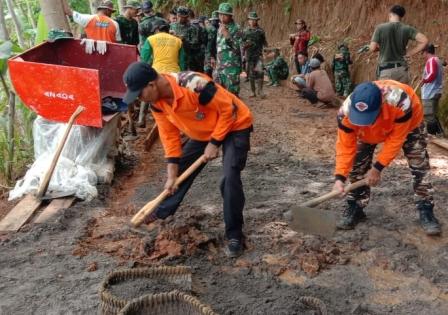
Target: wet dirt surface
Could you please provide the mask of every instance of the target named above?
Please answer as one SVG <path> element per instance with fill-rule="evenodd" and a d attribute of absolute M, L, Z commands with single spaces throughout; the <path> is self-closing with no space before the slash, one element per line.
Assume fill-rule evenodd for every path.
<path fill-rule="evenodd" d="M 313 314 L 299 302 L 299 296 L 314 296 L 325 302 L 330 314 L 445 314 L 448 307 L 448 237 L 428 238 L 419 230 L 412 200 L 411 177 L 402 156 L 385 171 L 382 184 L 373 190 L 372 201 L 367 209 L 368 221 L 359 225 L 354 231 L 338 232 L 330 238 L 302 234 L 291 230 L 288 224 L 289 211 L 301 202 L 331 190 L 336 122 L 336 109 L 317 109 L 297 99 L 294 92 L 284 88 L 268 88 L 269 99 L 263 100 L 249 100 L 246 88 L 242 95 L 255 113 L 255 131 L 252 138 L 252 149 L 243 178 L 247 202 L 245 213 L 246 252 L 239 259 L 228 259 L 224 253 L 222 201 L 218 190 L 222 164 L 218 159 L 209 164 L 199 176 L 175 216 L 137 230 L 129 228 L 128 223 L 133 213 L 159 193 L 164 185 L 165 166 L 160 142 L 149 153 L 143 152 L 141 138 L 130 147 L 137 153 L 122 160 L 112 187 L 102 189 L 100 198 L 89 204 L 80 203 L 65 211 L 52 222 L 40 226 L 28 225 L 20 233 L 0 236 L 0 314 L 93 314 L 98 311 L 99 301 L 97 291 L 103 278 L 114 268 L 159 265 L 188 265 L 193 269 L 192 294 L 221 314 Z M 432 172 L 436 195 L 436 214 L 446 229 L 448 220 L 446 204 L 448 197 L 448 159 L 442 150 L 430 146 Z M 319 208 L 339 212 L 344 204 L 342 199 L 325 203 Z"/>

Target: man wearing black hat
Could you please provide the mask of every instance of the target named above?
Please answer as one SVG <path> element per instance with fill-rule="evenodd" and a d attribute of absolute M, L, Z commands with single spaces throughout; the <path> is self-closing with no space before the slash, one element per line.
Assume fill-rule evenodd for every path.
<path fill-rule="evenodd" d="M 400 22 L 406 13 L 405 8 L 399 5 L 395 5 L 391 7 L 389 14 L 389 22 L 378 25 L 375 30 L 370 45 L 370 51 L 374 52 L 379 50 L 379 56 L 377 73 L 379 79 L 392 79 L 406 84 L 410 84 L 407 61 L 413 56 L 422 51 L 428 43 L 427 37 L 413 27 Z M 415 40 L 418 44 L 412 49 L 407 52 L 407 45 L 409 40 Z"/>
<path fill-rule="evenodd" d="M 234 95 L 215 83 L 208 77 L 202 74 L 193 72 L 181 72 L 177 74 L 159 74 L 147 63 L 137 62 L 130 65 L 124 75 L 124 81 L 127 87 L 127 91 L 124 99 L 124 103 L 131 103 L 137 98 L 145 102 L 151 103 L 151 111 L 156 121 L 167 161 L 167 179 L 165 188 L 172 194 L 147 218 L 146 222 L 152 222 L 159 219 L 164 219 L 175 213 L 194 180 L 205 165 L 191 175 L 187 180 L 176 188 L 175 182 L 177 177 L 203 154 L 206 162 L 218 158 L 219 146 L 223 146 L 223 171 L 224 175 L 220 186 L 223 199 L 223 205 L 226 236 L 228 240 L 228 253 L 230 257 L 239 256 L 243 250 L 243 211 L 245 200 L 241 176 L 241 172 L 245 167 L 248 152 L 250 145 L 250 134 L 252 130 L 252 115 L 248 107 Z M 190 139 L 183 147 L 181 143 L 181 131 Z"/>
<path fill-rule="evenodd" d="M 430 163 L 427 148 L 427 136 L 423 121 L 423 108 L 419 98 L 410 86 L 391 80 L 381 80 L 373 82 L 366 82 L 357 86 L 353 92 L 345 101 L 338 115 L 338 135 L 336 147 L 336 161 L 334 190 L 344 194 L 344 183 L 348 176 L 352 183 L 366 178 L 368 185 L 357 189 L 347 194 L 347 204 L 337 228 L 346 230 L 353 229 L 358 223 L 366 218 L 363 209 L 368 205 L 370 198 L 370 186 L 377 186 L 381 179 L 381 173 L 397 156 L 402 149 L 406 158 L 413 178 L 414 202 L 419 213 L 420 225 L 427 235 L 437 235 L 441 233 L 440 225 L 434 214 L 433 188 L 429 180 Z M 373 164 L 373 158 L 376 148 L 379 143 L 383 144 Z"/>
<path fill-rule="evenodd" d="M 152 32 L 153 27 L 152 26 L 152 22 L 156 21 L 157 20 L 163 20 L 163 19 L 157 16 L 153 10 L 153 5 L 151 1 L 144 1 L 142 7 L 142 11 L 144 16 L 141 20 L 138 28 L 140 36 L 140 45 L 142 46 L 146 41 L 149 36 L 154 35 L 154 32 Z"/>

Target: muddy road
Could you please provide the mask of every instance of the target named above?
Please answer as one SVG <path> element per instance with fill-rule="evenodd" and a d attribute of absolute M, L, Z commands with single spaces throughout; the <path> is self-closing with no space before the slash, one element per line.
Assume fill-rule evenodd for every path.
<path fill-rule="evenodd" d="M 288 226 L 287 221 L 291 207 L 331 189 L 336 121 L 336 109 L 316 109 L 296 98 L 294 91 L 282 88 L 268 88 L 268 100 L 247 99 L 248 92 L 244 88 L 243 97 L 252 108 L 256 120 L 251 152 L 243 178 L 246 192 L 245 227 L 248 250 L 237 260 L 225 257 L 221 200 L 218 188 L 221 170 L 219 161 L 211 162 L 198 178 L 175 217 L 147 226 L 144 233 L 131 232 L 126 225 L 133 213 L 158 193 L 163 188 L 165 167 L 159 142 L 150 153 L 144 153 L 140 139 L 131 148 L 134 154 L 121 160 L 113 187 L 101 187 L 101 197 L 89 204 L 80 203 L 62 213 L 52 222 L 42 225 L 28 225 L 20 233 L 0 235 L 0 314 L 96 314 L 99 308 L 98 288 L 105 275 L 116 268 L 157 265 L 187 265 L 193 268 L 192 294 L 221 314 L 313 314 L 298 301 L 300 296 L 316 296 L 326 303 L 330 314 L 446 314 L 448 309 L 448 237 L 428 238 L 417 227 L 417 217 L 412 201 L 411 176 L 402 157 L 384 172 L 383 184 L 374 189 L 371 203 L 366 210 L 369 220 L 353 231 L 339 232 L 329 239 L 294 232 Z M 448 157 L 440 150 L 431 146 L 432 175 L 436 193 L 436 214 L 443 224 L 444 230 L 448 229 Z M 337 212 L 342 209 L 343 200 L 324 203 L 321 208 Z"/>

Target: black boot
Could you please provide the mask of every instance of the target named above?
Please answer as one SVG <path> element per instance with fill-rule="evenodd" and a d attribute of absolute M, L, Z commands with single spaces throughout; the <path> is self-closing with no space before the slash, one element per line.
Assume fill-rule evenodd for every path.
<path fill-rule="evenodd" d="M 360 222 L 366 219 L 366 216 L 362 208 L 358 206 L 355 204 L 349 203 L 344 210 L 341 218 L 337 224 L 336 226 L 338 229 L 345 230 L 349 230 L 354 229 L 355 226 Z"/>
<path fill-rule="evenodd" d="M 432 206 L 424 206 L 419 209 L 419 216 L 420 224 L 422 228 L 427 235 L 439 235 L 441 232 L 440 224 L 434 215 Z"/>

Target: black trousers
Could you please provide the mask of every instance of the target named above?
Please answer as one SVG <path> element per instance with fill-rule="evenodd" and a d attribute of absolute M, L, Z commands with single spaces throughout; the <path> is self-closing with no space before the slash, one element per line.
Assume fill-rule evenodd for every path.
<path fill-rule="evenodd" d="M 319 100 L 317 96 L 317 92 L 310 88 L 306 87 L 301 90 L 300 95 L 301 97 L 306 99 L 310 101 L 312 104 L 316 104 Z"/>
<path fill-rule="evenodd" d="M 251 128 L 246 130 L 238 131 L 229 133 L 222 144 L 223 154 L 223 177 L 221 181 L 220 188 L 223 201 L 223 206 L 226 237 L 229 239 L 241 239 L 243 236 L 242 230 L 243 224 L 243 210 L 245 203 L 245 197 L 241 177 L 241 171 L 245 168 L 248 152 L 250 148 L 250 136 Z M 204 164 L 186 180 L 181 184 L 176 192 L 165 200 L 156 210 L 157 218 L 164 219 L 175 213 L 195 179 L 205 166 Z M 183 172 L 203 154 L 208 142 L 195 141 L 190 139 L 183 148 L 183 155 L 180 160 L 179 169 L 179 173 Z M 207 194 L 207 190 L 202 193 Z"/>

